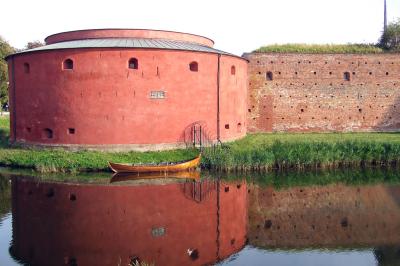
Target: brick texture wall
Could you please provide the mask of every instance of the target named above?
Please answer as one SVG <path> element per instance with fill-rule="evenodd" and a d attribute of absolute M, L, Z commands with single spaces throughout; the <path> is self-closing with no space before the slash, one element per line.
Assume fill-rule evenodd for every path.
<path fill-rule="evenodd" d="M 248 211 L 249 217 L 248 238 L 251 245 L 264 248 L 288 248 L 335 247 L 387 246 L 400 244 L 400 214 L 399 210 L 400 202 L 400 186 L 389 186 L 381 185 L 359 186 L 331 185 L 319 187 L 297 187 L 281 190 L 276 190 L 271 187 L 248 186 L 249 207 Z"/>
<path fill-rule="evenodd" d="M 288 54 L 266 53 L 254 53 L 245 55 L 249 62 L 249 85 L 248 128 L 249 132 L 271 132 L 290 131 L 294 132 L 321 131 L 398 131 L 400 127 L 400 57 L 396 54 L 373 54 L 363 55 L 341 54 Z"/>

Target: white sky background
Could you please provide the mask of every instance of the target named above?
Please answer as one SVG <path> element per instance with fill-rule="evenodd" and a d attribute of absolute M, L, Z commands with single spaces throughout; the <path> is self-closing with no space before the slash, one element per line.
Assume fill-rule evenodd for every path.
<path fill-rule="evenodd" d="M 249 52 L 263 45 L 279 43 L 374 43 L 378 40 L 383 27 L 383 0 L 257 0 L 248 0 L 244 1 L 230 0 L 132 0 L 128 1 L 120 0 L 107 1 L 69 0 L 40 0 L 32 1 L 13 0 L 1 2 L 2 8 L 0 18 L 0 33 L 13 47 L 21 48 L 25 46 L 28 41 L 39 40 L 43 41 L 46 36 L 59 32 L 82 29 L 95 28 L 134 28 L 159 29 L 185 32 L 202 35 L 215 40 L 215 48 L 240 55 L 244 52 Z M 400 17 L 400 0 L 388 0 L 388 22 Z"/>

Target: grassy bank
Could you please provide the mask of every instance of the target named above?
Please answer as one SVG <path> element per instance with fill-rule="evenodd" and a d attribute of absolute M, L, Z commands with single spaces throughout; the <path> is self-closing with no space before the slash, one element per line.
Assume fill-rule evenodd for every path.
<path fill-rule="evenodd" d="M 253 51 L 253 52 L 266 53 L 301 53 L 322 54 L 326 53 L 355 54 L 359 54 L 380 53 L 384 52 L 382 49 L 374 45 L 366 44 L 275 44 L 271 45 L 263 46 Z"/>
<path fill-rule="evenodd" d="M 312 133 L 302 134 L 282 133 L 280 134 L 258 134 L 250 135 L 241 140 L 228 144 L 226 148 L 207 154 L 203 161 L 204 165 L 208 168 L 220 170 L 233 170 L 248 171 L 252 170 L 263 171 L 269 171 L 273 169 L 285 169 L 294 168 L 298 169 L 313 168 L 332 168 L 342 166 L 383 165 L 393 165 L 400 162 L 400 133 Z"/>
<path fill-rule="evenodd" d="M 400 162 L 400 133 L 330 133 L 322 134 L 310 133 L 304 134 L 281 133 L 277 134 L 259 134 L 249 135 L 241 140 L 224 145 L 221 149 L 209 149 L 204 152 L 202 167 L 216 170 L 235 171 L 270 171 L 274 169 L 281 169 L 332 168 L 340 166 L 381 165 L 392 165 Z M 196 157 L 197 150 L 179 150 L 155 152 L 122 152 L 118 153 L 86 151 L 74 152 L 62 150 L 48 150 L 26 149 L 10 146 L 8 142 L 9 128 L 8 119 L 3 117 L 0 121 L 0 165 L 4 166 L 33 169 L 42 172 L 70 172 L 93 171 L 108 171 L 107 161 L 139 163 L 169 161 L 178 161 Z"/>
<path fill-rule="evenodd" d="M 67 151 L 60 149 L 47 150 L 29 149 L 16 147 L 8 145 L 9 127 L 9 120 L 5 117 L 0 117 L 0 165 L 4 166 L 34 169 L 40 172 L 68 172 L 91 171 L 108 171 L 107 161 L 142 163 L 150 162 L 177 161 L 193 158 L 197 155 L 197 151 L 193 150 L 179 150 L 155 152 L 122 152 L 118 153 L 110 152 L 83 151 L 75 152 Z"/>

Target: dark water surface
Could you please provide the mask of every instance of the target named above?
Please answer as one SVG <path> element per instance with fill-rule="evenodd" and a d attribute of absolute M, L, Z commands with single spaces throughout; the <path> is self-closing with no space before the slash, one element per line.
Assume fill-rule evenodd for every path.
<path fill-rule="evenodd" d="M 0 174 L 0 265 L 128 265 L 135 257 L 151 265 L 379 265 L 400 265 L 400 181 L 399 170 L 379 170 L 357 171 L 346 170 L 329 172 L 284 173 L 244 178 L 232 176 L 221 177 L 203 172 L 200 180 L 172 179 L 165 180 L 133 181 L 126 178 L 110 184 L 109 174 L 76 177 L 60 176 L 37 176 L 5 173 Z M 78 181 L 68 183 L 61 181 L 68 178 Z"/>

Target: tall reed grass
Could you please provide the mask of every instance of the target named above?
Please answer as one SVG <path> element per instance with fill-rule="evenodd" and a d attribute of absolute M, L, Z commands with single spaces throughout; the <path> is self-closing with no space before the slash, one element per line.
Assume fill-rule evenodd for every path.
<path fill-rule="evenodd" d="M 266 134 L 250 135 L 242 140 L 229 144 L 224 148 L 213 150 L 206 150 L 203 163 L 206 168 L 217 170 L 230 171 L 270 171 L 274 169 L 288 169 L 293 168 L 297 169 L 314 168 L 330 168 L 344 166 L 381 165 L 390 165 L 397 164 L 400 160 L 400 134 L 380 133 L 352 133 L 332 134 L 329 133 L 325 134 Z"/>

